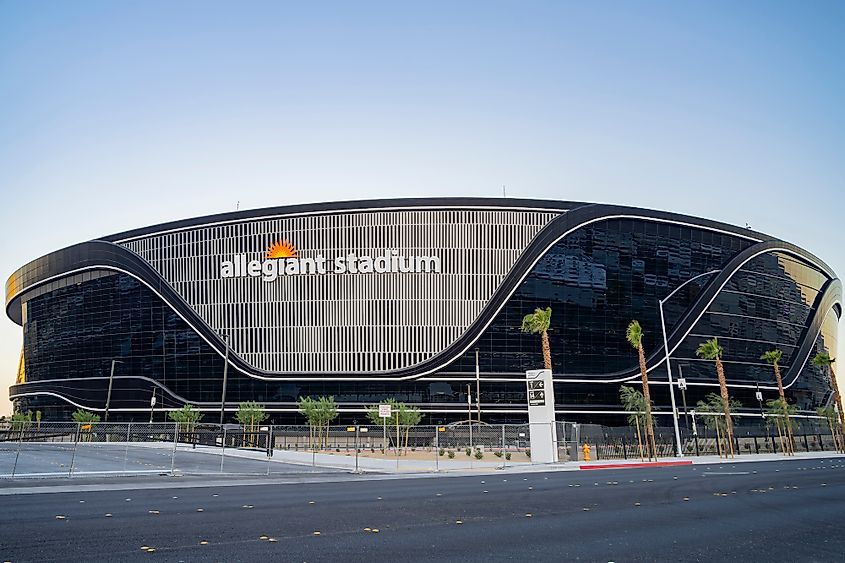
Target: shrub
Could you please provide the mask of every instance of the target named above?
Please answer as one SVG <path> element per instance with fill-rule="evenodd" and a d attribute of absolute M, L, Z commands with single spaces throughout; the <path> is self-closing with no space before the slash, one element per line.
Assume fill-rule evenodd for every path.
<path fill-rule="evenodd" d="M 481 450 L 476 450 L 474 457 L 479 460 L 482 459 L 484 454 L 483 453 Z"/>
<path fill-rule="evenodd" d="M 507 460 L 511 460 L 511 454 L 510 452 L 506 452 L 505 455 L 505 459 Z"/>
<path fill-rule="evenodd" d="M 465 453 L 468 457 L 472 455 L 472 451 L 471 448 L 467 447 L 465 450 Z"/>
<path fill-rule="evenodd" d="M 453 459 L 455 456 L 455 452 L 450 450 L 449 452 L 448 450 L 448 455 L 449 459 Z"/>
<path fill-rule="evenodd" d="M 526 449 L 525 454 L 526 452 L 526 455 L 530 460 L 531 456 L 531 451 L 530 449 Z"/>
<path fill-rule="evenodd" d="M 503 452 L 501 451 L 495 451 L 494 454 L 496 457 L 501 458 L 503 456 Z"/>
<path fill-rule="evenodd" d="M 444 448 L 440 448 L 439 451 L 439 456 L 443 457 L 445 453 L 445 449 Z"/>

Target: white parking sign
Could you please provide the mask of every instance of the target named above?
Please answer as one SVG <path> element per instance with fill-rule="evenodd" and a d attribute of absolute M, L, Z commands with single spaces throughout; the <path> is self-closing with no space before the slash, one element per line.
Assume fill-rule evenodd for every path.
<path fill-rule="evenodd" d="M 390 418 L 392 415 L 392 406 L 389 404 L 379 404 L 379 416 L 383 418 Z"/>

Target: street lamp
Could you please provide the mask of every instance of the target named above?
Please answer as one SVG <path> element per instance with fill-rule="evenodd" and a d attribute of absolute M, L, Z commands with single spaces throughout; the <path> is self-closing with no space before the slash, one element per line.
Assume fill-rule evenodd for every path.
<path fill-rule="evenodd" d="M 223 379 L 220 413 L 220 426 L 222 427 L 224 419 L 224 411 L 226 395 L 228 366 L 229 362 L 228 360 L 229 356 L 229 339 L 227 334 L 223 334 L 223 338 L 226 346 L 225 353 Z"/>
<path fill-rule="evenodd" d="M 665 359 L 667 366 L 667 370 L 673 421 L 676 444 L 676 451 L 679 458 L 682 454 L 682 447 L 680 437 L 677 408 L 674 393 L 674 385 L 672 375 L 670 360 L 670 355 L 665 322 L 663 305 L 667 301 L 678 291 L 687 284 L 699 278 L 719 272 L 719 270 L 713 270 L 694 276 L 687 280 L 672 291 L 663 300 L 658 300 L 659 306 L 664 345 Z"/>
<path fill-rule="evenodd" d="M 659 306 L 664 345 L 665 359 L 667 366 L 667 370 L 673 421 L 676 445 L 676 450 L 678 457 L 682 456 L 682 447 L 680 437 L 677 408 L 674 393 L 674 384 L 673 382 L 665 321 L 663 305 L 667 301 L 678 291 L 687 284 L 699 278 L 719 272 L 719 270 L 713 270 L 694 276 L 687 280 L 672 291 L 663 300 L 658 300 Z"/>
<path fill-rule="evenodd" d="M 109 381 L 108 389 L 105 407 L 104 418 L 104 422 L 108 421 L 109 410 L 113 384 L 113 380 L 115 368 L 115 363 L 122 363 L 124 362 L 114 359 L 113 359 L 111 363 L 111 367 Z"/>
<path fill-rule="evenodd" d="M 659 300 L 659 304 L 662 330 L 663 334 L 664 347 L 667 370 L 673 421 L 676 444 L 676 452 L 678 457 L 682 456 L 682 448 L 681 444 L 676 403 L 674 393 L 674 387 L 672 375 L 668 345 L 668 341 L 666 332 L 663 305 L 665 300 Z"/>

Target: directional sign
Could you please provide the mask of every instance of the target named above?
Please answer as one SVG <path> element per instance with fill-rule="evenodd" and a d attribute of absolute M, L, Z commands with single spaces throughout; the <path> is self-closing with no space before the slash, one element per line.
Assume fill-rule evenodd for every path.
<path fill-rule="evenodd" d="M 379 417 L 384 418 L 390 418 L 392 415 L 392 406 L 389 404 L 379 404 Z"/>
<path fill-rule="evenodd" d="M 685 378 L 679 378 L 677 381 L 679 390 L 685 390 L 687 389 L 687 385 L 686 380 Z"/>

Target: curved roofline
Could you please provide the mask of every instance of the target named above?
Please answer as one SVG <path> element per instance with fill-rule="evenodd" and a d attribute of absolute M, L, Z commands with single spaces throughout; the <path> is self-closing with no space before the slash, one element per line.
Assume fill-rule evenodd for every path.
<path fill-rule="evenodd" d="M 339 201 L 288 205 L 221 213 L 167 222 L 155 225 L 130 230 L 102 237 L 98 239 L 113 242 L 123 241 L 158 233 L 212 224 L 255 220 L 269 217 L 311 214 L 325 214 L 355 211 L 362 212 L 385 210 L 389 209 L 426 208 L 498 207 L 505 208 L 518 208 L 564 212 L 590 203 L 534 199 L 512 198 L 444 197 L 438 198 L 405 198 Z"/>
<path fill-rule="evenodd" d="M 7 315 L 14 319 L 9 313 L 9 307 L 14 296 L 22 290 L 18 285 L 19 275 L 41 261 L 52 259 L 75 247 L 101 242 L 117 244 L 140 237 L 215 224 L 265 219 L 269 217 L 352 212 L 375 212 L 381 210 L 493 208 L 556 211 L 562 215 L 551 223 L 567 222 L 576 217 L 607 217 L 620 216 L 686 224 L 734 235 L 757 242 L 772 241 L 783 242 L 799 250 L 804 259 L 816 264 L 831 278 L 837 277 L 832 268 L 825 262 L 807 250 L 760 232 L 709 219 L 676 213 L 621 205 L 532 199 L 502 198 L 475 198 L 456 197 L 452 198 L 418 198 L 365 200 L 292 205 L 231 212 L 169 222 L 122 232 L 74 245 L 48 253 L 27 263 L 9 276 L 5 286 Z"/>

